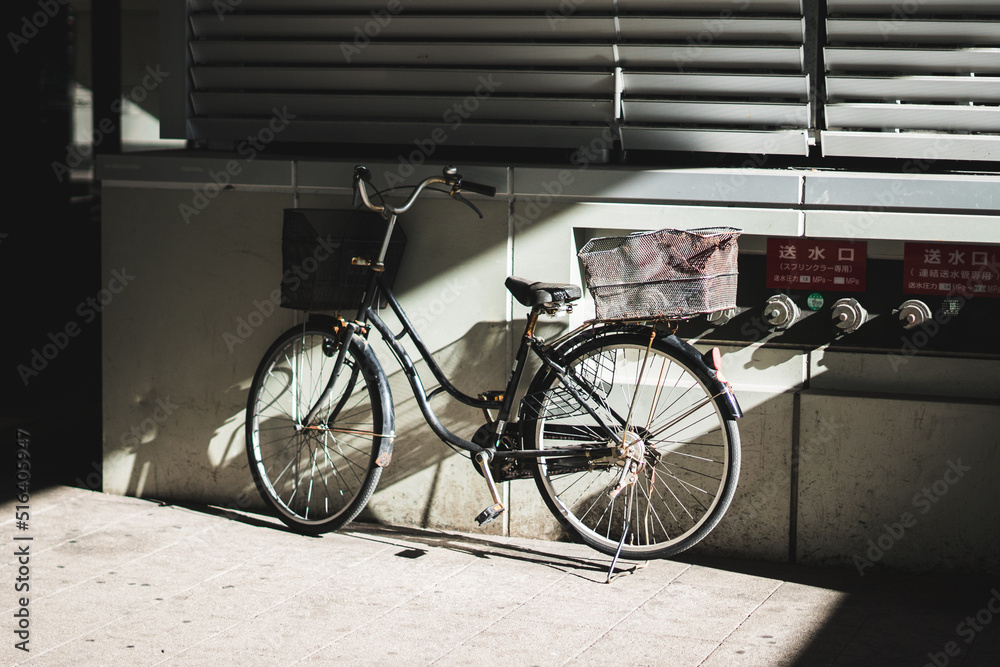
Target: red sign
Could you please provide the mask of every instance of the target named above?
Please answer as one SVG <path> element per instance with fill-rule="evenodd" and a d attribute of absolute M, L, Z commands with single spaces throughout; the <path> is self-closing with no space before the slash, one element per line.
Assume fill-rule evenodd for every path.
<path fill-rule="evenodd" d="M 909 294 L 950 295 L 968 297 L 1000 297 L 1000 246 L 933 243 L 905 243 L 904 250 L 903 292 Z"/>
<path fill-rule="evenodd" d="M 766 286 L 770 288 L 839 291 L 857 292 L 866 290 L 867 244 L 863 242 L 793 238 L 769 238 L 767 246 L 767 271 Z"/>

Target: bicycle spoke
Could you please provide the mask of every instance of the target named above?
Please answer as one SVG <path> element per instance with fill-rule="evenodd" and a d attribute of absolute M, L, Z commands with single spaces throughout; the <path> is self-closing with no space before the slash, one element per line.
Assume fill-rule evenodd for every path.
<path fill-rule="evenodd" d="M 298 528 L 316 531 L 333 529 L 353 518 L 363 505 L 378 479 L 380 470 L 374 463 L 376 443 L 389 434 L 375 411 L 377 396 L 353 352 L 346 354 L 343 371 L 319 409 L 321 422 L 303 428 L 301 421 L 325 391 L 333 364 L 323 345 L 331 339 L 328 333 L 300 327 L 287 333 L 283 344 L 277 343 L 272 356 L 255 378 L 248 410 L 247 447 L 262 494 L 274 506 L 282 520 Z"/>
<path fill-rule="evenodd" d="M 640 488 L 647 503 L 647 517 L 651 513 L 659 525 L 665 536 L 669 539 L 670 532 L 667 527 L 663 523 L 658 512 L 650 512 L 653 504 L 648 488 L 640 487 Z M 646 525 L 647 521 L 642 523 Z M 649 540 L 647 536 L 647 544 Z M 673 518 L 676 522 L 676 517 Z"/>
<path fill-rule="evenodd" d="M 539 405 L 535 436 L 537 449 L 564 448 L 570 443 L 593 447 L 612 447 L 613 454 L 600 461 L 561 470 L 554 462 L 539 467 L 538 486 L 558 517 L 590 545 L 613 556 L 621 545 L 623 555 L 634 557 L 669 555 L 684 550 L 701 539 L 719 519 L 730 501 L 735 477 L 728 472 L 738 461 L 738 434 L 729 430 L 715 402 L 717 397 L 695 371 L 670 347 L 651 340 L 648 333 L 621 333 L 578 346 L 566 362 L 567 376 L 609 389 L 605 394 L 591 390 L 579 392 L 614 430 L 614 437 L 599 429 L 592 415 L 585 410 L 568 406 L 549 411 L 544 400 Z M 625 473 L 622 466 L 634 466 L 633 472 Z M 565 397 L 552 394 L 553 400 L 565 401 Z M 623 482 L 613 498 L 608 494 Z M 559 386 L 554 378 L 550 391 Z"/>
<path fill-rule="evenodd" d="M 678 423 L 712 403 L 713 398 L 711 396 L 700 404 L 689 409 L 684 413 L 672 419 L 672 421 L 662 426 L 656 431 L 649 435 L 654 439 L 659 438 L 667 428 L 671 428 L 678 425 Z M 701 422 L 715 417 L 715 413 L 708 413 L 693 424 L 686 425 L 685 428 L 688 428 Z"/>
<path fill-rule="evenodd" d="M 658 405 L 664 380 L 667 372 L 667 360 L 665 356 L 661 361 L 661 369 L 655 386 L 655 390 L 653 398 L 650 403 L 649 414 L 644 428 L 649 431 L 652 425 L 657 405 Z"/>

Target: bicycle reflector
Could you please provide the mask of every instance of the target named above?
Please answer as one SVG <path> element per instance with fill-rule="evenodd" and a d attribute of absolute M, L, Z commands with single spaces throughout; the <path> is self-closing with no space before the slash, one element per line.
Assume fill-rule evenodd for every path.
<path fill-rule="evenodd" d="M 721 358 L 721 352 L 718 347 L 714 347 L 703 355 L 703 359 L 707 366 L 716 371 L 718 380 L 727 385 L 729 384 L 721 370 L 722 363 Z"/>

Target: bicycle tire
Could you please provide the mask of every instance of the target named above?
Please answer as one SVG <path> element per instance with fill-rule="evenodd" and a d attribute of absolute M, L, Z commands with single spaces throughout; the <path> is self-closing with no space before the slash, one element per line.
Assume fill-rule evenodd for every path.
<path fill-rule="evenodd" d="M 261 497 L 283 523 L 302 533 L 317 534 L 337 530 L 353 520 L 366 505 L 378 483 L 382 469 L 376 460 L 387 438 L 391 447 L 394 414 L 385 374 L 364 340 L 351 336 L 343 368 L 331 394 L 311 429 L 301 422 L 321 396 L 337 358 L 337 337 L 329 326 L 309 322 L 286 331 L 268 348 L 255 374 L 247 404 L 246 443 L 250 469 Z"/>
<path fill-rule="evenodd" d="M 715 528 L 728 508 L 737 486 L 740 466 L 740 439 L 735 420 L 720 404 L 708 373 L 679 348 L 651 335 L 648 331 L 607 333 L 570 344 L 564 353 L 565 368 L 573 370 L 587 392 L 586 401 L 617 433 L 629 445 L 642 441 L 644 466 L 635 483 L 625 487 L 615 499 L 608 495 L 622 477 L 622 457 L 539 459 L 534 472 L 537 487 L 551 513 L 576 537 L 602 553 L 624 557 L 641 560 L 672 557 L 697 544 Z M 530 448 L 608 447 L 612 440 L 582 408 L 555 373 L 542 369 L 523 402 L 522 424 Z M 627 523 L 629 533 L 621 540 Z"/>

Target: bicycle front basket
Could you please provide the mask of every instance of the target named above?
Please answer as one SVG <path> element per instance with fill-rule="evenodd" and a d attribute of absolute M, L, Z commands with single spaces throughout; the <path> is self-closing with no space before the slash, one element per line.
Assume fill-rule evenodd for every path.
<path fill-rule="evenodd" d="M 596 238 L 587 243 L 578 254 L 582 262 L 587 286 L 595 301 L 597 318 L 602 320 L 619 319 L 680 319 L 736 307 L 738 240 L 741 230 L 724 227 L 698 229 L 686 231 L 667 229 L 621 237 Z"/>
<path fill-rule="evenodd" d="M 318 311 L 352 309 L 358 306 L 367 283 L 368 273 L 366 268 L 352 265 L 352 258 L 359 257 L 375 261 L 381 248 L 387 223 L 380 215 L 364 211 L 325 209 L 285 209 L 282 234 L 282 257 L 281 306 L 290 309 Z M 407 238 L 398 223 L 394 229 L 385 260 L 384 282 L 391 288 L 401 261 Z M 386 307 L 384 297 L 379 306 Z"/>

